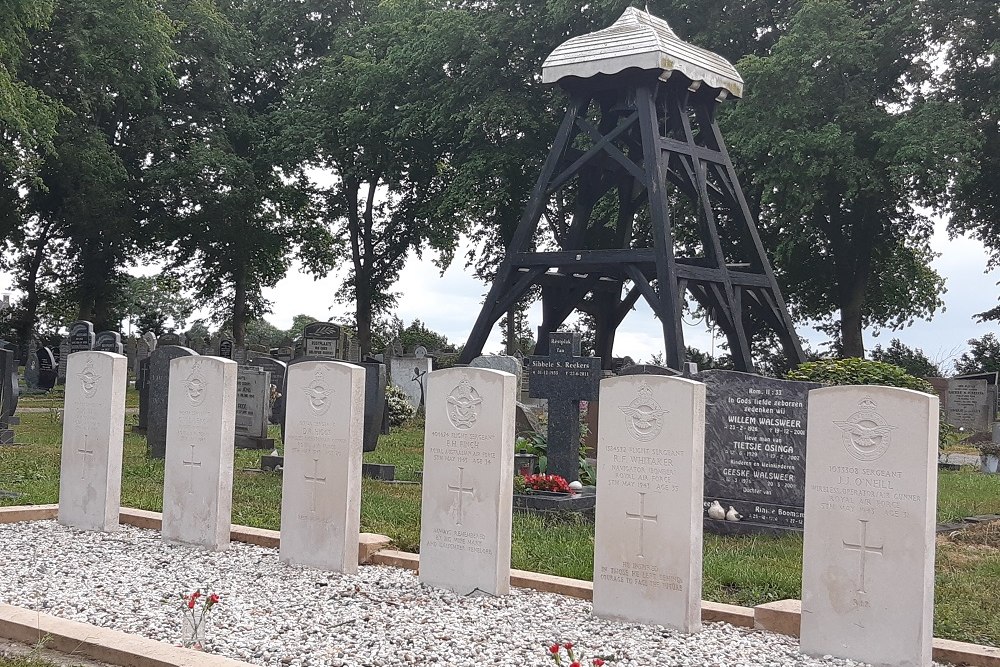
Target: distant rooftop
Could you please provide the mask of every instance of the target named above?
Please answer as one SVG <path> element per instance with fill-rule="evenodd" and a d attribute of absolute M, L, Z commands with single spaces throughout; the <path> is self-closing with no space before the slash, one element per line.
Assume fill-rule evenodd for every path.
<path fill-rule="evenodd" d="M 660 71 L 663 79 L 675 70 L 695 82 L 701 82 L 710 87 L 724 90 L 736 97 L 743 97 L 743 80 L 733 65 L 719 55 L 683 41 L 672 31 L 666 21 L 641 10 L 629 7 L 613 25 L 599 31 L 571 38 L 556 48 L 544 61 L 542 69 L 543 83 L 556 83 L 567 77 L 589 78 L 598 74 L 613 75 L 630 68 Z"/>

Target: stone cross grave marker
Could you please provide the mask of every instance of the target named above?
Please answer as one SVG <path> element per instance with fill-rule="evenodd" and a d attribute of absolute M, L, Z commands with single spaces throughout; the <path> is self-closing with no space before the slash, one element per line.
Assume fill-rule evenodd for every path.
<path fill-rule="evenodd" d="M 96 335 L 95 340 L 94 349 L 103 351 L 112 352 L 118 354 L 124 354 L 124 347 L 122 342 L 120 333 L 112 331 L 102 331 Z"/>
<path fill-rule="evenodd" d="M 95 336 L 92 322 L 86 321 L 77 321 L 69 325 L 69 345 L 71 354 L 76 352 L 93 350 L 95 345 Z"/>
<path fill-rule="evenodd" d="M 148 396 L 148 416 L 146 421 L 148 450 L 150 458 L 164 458 L 166 453 L 170 379 L 172 370 L 171 360 L 182 357 L 197 356 L 194 351 L 184 347 L 173 345 L 158 345 L 149 358 L 149 372 L 145 385 Z"/>
<path fill-rule="evenodd" d="M 514 442 L 515 376 L 499 371 L 467 367 L 446 369 L 429 373 L 426 411 L 420 544 L 421 564 L 419 575 L 421 583 L 444 588 L 465 595 L 477 590 L 496 595 L 509 593 Z"/>
<path fill-rule="evenodd" d="M 579 478 L 580 400 L 597 401 L 602 374 L 600 358 L 580 356 L 581 342 L 580 334 L 575 332 L 552 332 L 549 337 L 550 346 L 548 356 L 530 355 L 528 367 L 530 394 L 531 398 L 544 398 L 548 400 L 549 424 L 548 428 L 547 473 L 562 476 L 569 482 Z"/>
<path fill-rule="evenodd" d="M 28 344 L 27 351 L 27 357 L 24 363 L 24 377 L 25 385 L 30 389 L 35 389 L 39 388 L 40 373 L 39 360 L 37 353 L 41 346 L 37 338 L 32 336 Z"/>
<path fill-rule="evenodd" d="M 802 529 L 804 516 L 807 404 L 809 391 L 822 386 L 816 383 L 778 380 L 741 372 L 710 370 L 696 376 L 707 386 L 704 505 L 706 512 L 706 530 L 713 532 L 761 532 L 798 531 Z M 743 518 L 738 523 L 707 517 L 707 508 L 716 500 L 726 509 L 731 505 Z"/>
<path fill-rule="evenodd" d="M 233 361 L 211 356 L 192 355 L 174 358 L 170 363 L 166 459 L 165 463 L 162 532 L 164 541 L 192 545 L 211 550 L 223 550 L 229 547 L 230 537 L 234 456 L 233 446 L 236 405 L 237 364 Z"/>
<path fill-rule="evenodd" d="M 642 374 L 605 379 L 601 383 L 598 492 L 596 509 L 593 608 L 596 616 L 634 622 L 663 625 L 683 632 L 695 632 L 701 629 L 703 447 L 705 440 L 705 384 L 677 377 Z"/>
<path fill-rule="evenodd" d="M 286 562 L 340 572 L 353 573 L 357 571 L 360 524 L 362 450 L 364 433 L 365 369 L 352 364 L 326 360 L 292 362 L 288 369 L 286 387 L 288 393 L 283 467 L 280 559 Z"/>
<path fill-rule="evenodd" d="M 879 386 L 840 386 L 810 391 L 806 482 L 800 651 L 812 655 L 830 655 L 883 666 L 927 666 L 931 664 L 938 436 L 938 397 L 915 391 Z"/>
<path fill-rule="evenodd" d="M 68 361 L 68 379 L 65 392 L 58 516 L 58 522 L 82 530 L 117 531 L 119 527 L 126 388 L 127 384 L 127 360 L 124 356 L 102 351 L 85 351 L 72 354 Z"/>
<path fill-rule="evenodd" d="M 258 367 L 240 365 L 237 376 L 237 399 L 235 433 L 235 447 L 240 448 L 273 450 L 275 442 L 267 436 L 270 413 L 270 373 Z"/>

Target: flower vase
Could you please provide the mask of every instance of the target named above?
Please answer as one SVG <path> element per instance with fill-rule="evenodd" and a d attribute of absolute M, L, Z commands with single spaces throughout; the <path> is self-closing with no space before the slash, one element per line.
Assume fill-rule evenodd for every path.
<path fill-rule="evenodd" d="M 181 642 L 183 647 L 198 650 L 202 650 L 205 643 L 205 634 L 207 622 L 207 617 L 203 617 L 196 627 L 195 620 L 190 612 L 182 614 Z"/>

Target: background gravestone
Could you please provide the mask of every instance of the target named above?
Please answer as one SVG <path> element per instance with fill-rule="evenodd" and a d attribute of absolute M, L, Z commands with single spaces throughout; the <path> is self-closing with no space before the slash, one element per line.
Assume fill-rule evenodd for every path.
<path fill-rule="evenodd" d="M 69 326 L 69 352 L 73 353 L 81 351 L 89 351 L 94 349 L 95 341 L 95 336 L 92 322 L 87 321 L 76 321 Z"/>
<path fill-rule="evenodd" d="M 136 356 L 134 370 L 136 377 L 138 377 L 141 363 L 149 357 L 155 345 L 155 338 L 151 347 L 150 343 L 148 339 L 145 335 L 138 338 L 136 344 Z"/>
<path fill-rule="evenodd" d="M 71 348 L 68 337 L 62 338 L 59 346 L 57 378 L 57 382 L 64 383 L 66 378 L 68 359 L 68 357 L 71 352 Z"/>
<path fill-rule="evenodd" d="M 136 375 L 135 386 L 139 396 L 139 402 L 137 424 L 132 429 L 132 433 L 139 433 L 143 434 L 147 433 L 150 407 L 149 392 L 150 357 L 147 357 L 139 361 L 138 368 Z"/>
<path fill-rule="evenodd" d="M 680 372 L 666 367 L 650 364 L 632 364 L 621 367 L 616 373 L 619 376 L 642 375 L 681 376 Z"/>
<path fill-rule="evenodd" d="M 258 367 L 270 373 L 270 380 L 271 384 L 279 394 L 271 408 L 270 423 L 275 424 L 283 424 L 285 415 L 285 376 L 287 369 L 287 363 L 272 358 L 264 353 L 254 352 L 248 354 L 246 365 Z"/>
<path fill-rule="evenodd" d="M 232 359 L 234 358 L 234 340 L 227 336 L 223 336 L 219 339 L 215 354 L 223 358 Z"/>
<path fill-rule="evenodd" d="M 267 437 L 270 414 L 270 388 L 271 382 L 270 373 L 258 367 L 240 366 L 237 373 L 236 394 L 235 447 L 247 449 L 274 449 L 274 440 Z"/>
<path fill-rule="evenodd" d="M 198 356 L 192 349 L 174 345 L 159 345 L 149 358 L 148 395 L 147 442 L 150 458 L 164 458 L 166 454 L 167 438 L 168 401 L 171 367 L 171 361 L 177 358 L 192 356 Z"/>
<path fill-rule="evenodd" d="M 342 326 L 331 322 L 315 322 L 306 325 L 303 329 L 302 336 L 303 345 L 302 352 L 304 356 L 321 357 L 327 357 L 335 359 L 344 359 L 344 351 L 341 346 L 343 331 Z"/>
<path fill-rule="evenodd" d="M 33 336 L 29 342 L 27 350 L 27 357 L 24 364 L 24 375 L 25 385 L 30 389 L 38 389 L 40 376 L 39 360 L 37 354 L 40 347 L 39 341 Z"/>
<path fill-rule="evenodd" d="M 14 350 L 10 348 L 8 342 L 0 339 L 0 445 L 14 444 L 14 431 L 9 427 L 20 424 L 19 418 L 15 416 L 19 394 L 18 379 L 18 366 Z"/>
<path fill-rule="evenodd" d="M 164 346 L 167 345 L 182 346 L 181 337 L 175 333 L 164 333 L 157 338 L 156 347 Z"/>
<path fill-rule="evenodd" d="M 112 331 L 102 331 L 96 335 L 95 339 L 94 350 L 103 351 L 119 354 L 124 354 L 124 348 L 121 339 L 120 333 Z"/>
<path fill-rule="evenodd" d="M 785 381 L 738 372 L 712 370 L 695 377 L 707 386 L 705 456 L 705 508 L 716 500 L 727 509 L 731 504 L 743 517 L 739 523 L 705 518 L 705 529 L 714 532 L 762 532 L 802 529 L 804 513 L 807 401 L 809 391 L 822 386 L 816 383 Z"/>
<path fill-rule="evenodd" d="M 426 401 L 426 378 L 428 373 L 433 370 L 433 358 L 429 357 L 418 358 L 411 355 L 405 356 L 392 356 L 389 361 L 389 381 L 406 395 L 408 402 L 415 408 L 420 408 Z"/>
<path fill-rule="evenodd" d="M 581 336 L 578 332 L 554 332 L 549 335 L 549 356 L 534 355 L 528 358 L 528 370 L 530 395 L 535 398 L 545 398 L 548 402 L 547 473 L 562 476 L 569 482 L 579 479 L 580 409 L 580 400 L 595 401 L 599 396 L 599 384 L 603 374 L 600 358 L 580 356 Z"/>
<path fill-rule="evenodd" d="M 992 429 L 993 416 L 990 411 L 989 402 L 988 382 L 984 379 L 948 378 L 945 405 L 945 411 L 946 421 L 952 425 L 976 433 L 988 432 Z"/>
<path fill-rule="evenodd" d="M 36 356 L 38 363 L 39 373 L 38 388 L 45 390 L 50 390 L 55 386 L 57 379 L 57 363 L 52 351 L 49 347 L 42 347 L 37 351 Z"/>

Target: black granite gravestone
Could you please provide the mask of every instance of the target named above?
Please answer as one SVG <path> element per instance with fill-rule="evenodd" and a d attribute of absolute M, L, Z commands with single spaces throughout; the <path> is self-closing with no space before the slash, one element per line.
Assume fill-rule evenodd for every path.
<path fill-rule="evenodd" d="M 181 336 L 175 333 L 164 333 L 157 338 L 156 347 L 170 345 L 177 346 L 181 346 Z"/>
<path fill-rule="evenodd" d="M 600 380 L 602 376 L 601 359 L 580 356 L 581 343 L 580 334 L 573 332 L 552 332 L 549 338 L 549 356 L 528 356 L 527 369 L 530 397 L 548 399 L 547 473 L 561 476 L 570 481 L 579 479 L 580 415 L 580 400 L 598 400 Z"/>
<path fill-rule="evenodd" d="M 234 342 L 232 338 L 225 337 L 220 339 L 218 347 L 218 356 L 229 359 L 233 359 L 234 351 Z"/>
<path fill-rule="evenodd" d="M 341 348 L 341 341 L 343 330 L 341 326 L 330 322 L 316 322 L 305 325 L 303 329 L 302 338 L 302 354 L 305 356 L 334 358 L 340 360 L 344 359 L 344 352 Z"/>
<path fill-rule="evenodd" d="M 71 352 L 71 349 L 68 337 L 63 337 L 58 348 L 57 361 L 57 382 L 61 383 L 65 383 L 67 370 L 68 357 Z"/>
<path fill-rule="evenodd" d="M 24 363 L 24 378 L 25 384 L 28 389 L 36 389 L 40 388 L 40 372 L 38 354 L 37 354 L 41 346 L 37 338 L 32 337 L 29 342 L 27 350 L 27 356 Z"/>
<path fill-rule="evenodd" d="M 14 350 L 9 347 L 7 341 L 0 340 L 0 445 L 14 444 L 14 431 L 10 427 L 19 424 L 19 418 L 15 416 L 19 394 L 18 379 L 18 366 Z"/>
<path fill-rule="evenodd" d="M 743 517 L 739 522 L 705 519 L 705 529 L 712 532 L 772 532 L 803 529 L 804 508 L 807 402 L 809 390 L 822 386 L 816 383 L 785 381 L 732 371 L 705 371 L 694 378 L 706 384 L 706 415 L 704 500 L 706 509 L 715 500 L 726 509 L 731 505 Z"/>
<path fill-rule="evenodd" d="M 171 345 L 158 346 L 149 357 L 148 394 L 147 445 L 150 458 L 165 458 L 170 368 L 170 363 L 172 359 L 188 356 L 197 356 L 196 352 L 186 347 Z"/>
<path fill-rule="evenodd" d="M 144 434 L 147 433 L 148 427 L 150 405 L 149 396 L 150 355 L 145 358 L 140 359 L 138 363 L 135 385 L 139 395 L 139 403 L 137 425 L 133 427 L 132 432 Z"/>
<path fill-rule="evenodd" d="M 57 363 L 52 350 L 48 347 L 42 347 L 37 351 L 36 356 L 38 363 L 39 374 L 38 387 L 44 390 L 51 390 L 55 385 L 57 380 L 58 368 Z"/>
<path fill-rule="evenodd" d="M 76 321 L 69 326 L 69 349 L 70 353 L 93 350 L 95 343 L 95 336 L 92 322 L 87 321 Z"/>
<path fill-rule="evenodd" d="M 119 354 L 124 354 L 124 347 L 122 342 L 120 333 L 112 331 L 102 331 L 96 335 L 95 339 L 94 350 L 103 351 Z"/>

